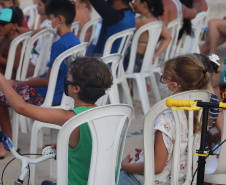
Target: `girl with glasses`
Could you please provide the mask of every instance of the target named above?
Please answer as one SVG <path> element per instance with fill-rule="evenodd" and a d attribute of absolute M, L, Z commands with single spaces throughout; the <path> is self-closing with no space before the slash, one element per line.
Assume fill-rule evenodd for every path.
<path fill-rule="evenodd" d="M 168 60 L 164 65 L 162 69 L 163 73 L 160 79 L 161 84 L 161 88 L 163 92 L 166 97 L 170 96 L 174 94 L 186 91 L 198 89 L 207 89 L 210 81 L 210 77 L 207 71 L 203 65 L 195 56 L 191 54 L 187 54 Z M 171 110 L 167 110 L 157 119 L 155 125 L 154 129 L 155 133 L 155 140 L 150 140 L 150 142 L 155 142 L 154 150 L 155 170 L 155 184 L 170 184 L 172 163 L 172 156 L 175 138 L 175 123 L 174 119 L 173 114 Z M 131 163 L 132 159 L 129 154 L 122 162 L 122 171 L 120 172 L 119 185 L 139 185 L 143 184 L 144 164 L 144 158 L 142 149 L 135 149 L 137 153 L 135 155 L 135 163 Z M 179 178 L 179 184 L 183 184 L 186 176 L 187 157 L 188 125 L 187 117 L 185 111 L 177 111 L 181 119 L 179 120 L 181 125 L 181 142 Z M 195 123 L 194 121 L 194 133 L 199 132 L 201 128 L 201 124 L 197 118 Z M 193 115 L 197 116 L 197 112 Z"/>

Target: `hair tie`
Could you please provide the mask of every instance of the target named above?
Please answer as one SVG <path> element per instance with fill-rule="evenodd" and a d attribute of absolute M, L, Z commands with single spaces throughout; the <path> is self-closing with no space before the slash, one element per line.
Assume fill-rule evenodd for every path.
<path fill-rule="evenodd" d="M 206 74 L 207 70 L 208 69 L 206 69 L 202 71 L 204 75 Z"/>

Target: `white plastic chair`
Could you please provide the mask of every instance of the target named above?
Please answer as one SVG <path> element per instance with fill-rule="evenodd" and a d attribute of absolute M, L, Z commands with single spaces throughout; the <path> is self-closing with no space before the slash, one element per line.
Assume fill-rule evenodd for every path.
<path fill-rule="evenodd" d="M 117 33 L 108 38 L 108 40 L 106 41 L 103 53 L 103 57 L 107 55 L 111 54 L 111 50 L 114 43 L 117 39 L 121 39 L 120 45 L 119 45 L 118 49 L 117 54 L 121 54 L 123 56 L 122 59 L 123 60 L 125 52 L 128 47 L 128 46 L 131 41 L 134 34 L 135 28 L 131 28 Z M 118 72 L 116 78 L 116 84 L 120 86 L 122 90 L 121 92 L 120 90 L 120 95 L 122 95 L 122 101 L 126 100 L 126 103 L 132 106 L 133 106 L 132 99 L 130 93 L 129 87 L 126 79 L 124 70 L 122 62 L 119 63 Z"/>
<path fill-rule="evenodd" d="M 163 23 L 164 22 L 157 21 L 146 24 L 138 29 L 136 31 L 133 38 L 131 46 L 130 57 L 128 67 L 125 73 L 127 79 L 132 79 L 135 81 L 133 84 L 134 95 L 139 95 L 141 102 L 143 110 L 143 113 L 146 114 L 150 108 L 149 100 L 148 97 L 148 93 L 146 89 L 146 78 L 150 78 L 151 82 L 152 91 L 154 91 L 154 94 L 157 101 L 160 101 L 160 96 L 158 88 L 154 74 L 152 71 L 152 60 L 158 40 L 162 29 Z M 146 50 L 143 59 L 142 66 L 140 72 L 134 72 L 134 67 L 136 58 L 137 48 L 140 36 L 140 35 L 145 32 L 147 31 L 149 36 L 148 38 Z"/>
<path fill-rule="evenodd" d="M 54 35 L 51 33 L 46 29 L 39 32 L 31 37 L 28 42 L 26 51 L 23 63 L 21 63 L 22 70 L 19 72 L 18 73 L 16 79 L 19 80 L 23 81 L 27 79 L 27 73 L 30 60 L 30 57 L 32 49 L 35 47 L 35 44 L 41 37 L 43 46 L 40 51 L 37 62 L 35 66 L 34 73 L 31 77 L 36 77 L 41 74 L 43 74 L 46 70 L 46 65 L 49 60 L 51 47 L 52 45 Z"/>
<path fill-rule="evenodd" d="M 165 61 L 166 62 L 169 59 L 174 57 L 176 51 L 178 38 L 179 32 L 181 25 L 181 19 L 177 19 L 168 23 L 167 28 L 170 33 L 172 37 L 172 39 L 166 50 L 157 58 L 155 63 L 156 64 L 152 65 L 152 70 L 157 76 L 154 77 L 160 76 L 161 72 L 161 67 Z M 162 56 L 163 54 L 163 58 Z"/>
<path fill-rule="evenodd" d="M 196 16 L 192 21 L 192 28 L 194 33 L 194 37 L 191 36 L 186 34 L 183 35 L 179 43 L 177 48 L 176 55 L 178 55 L 190 53 L 195 53 L 200 50 L 199 49 L 200 33 L 201 33 L 204 22 L 204 20 L 206 16 L 206 12 L 201 12 L 196 15 Z"/>
<path fill-rule="evenodd" d="M 84 42 L 85 42 L 85 37 L 88 30 L 89 29 L 91 28 L 92 30 L 91 35 L 89 41 L 86 42 L 90 43 L 94 37 L 98 24 L 98 22 L 102 20 L 102 18 L 100 17 L 96 17 L 98 18 L 92 19 L 85 24 L 82 29 L 80 35 L 79 40 L 80 38 L 81 43 Z"/>
<path fill-rule="evenodd" d="M 113 78 L 113 84 L 110 88 L 105 91 L 106 94 L 97 101 L 97 105 L 100 106 L 106 105 L 109 99 L 109 103 L 112 104 L 119 104 L 120 102 L 119 96 L 119 92 L 118 87 L 116 82 L 117 74 L 117 70 L 120 62 L 122 62 L 121 59 L 122 59 L 122 55 L 118 54 L 112 54 L 102 57 L 102 61 L 111 66 L 111 70 Z"/>
<path fill-rule="evenodd" d="M 144 140 L 144 185 L 155 184 L 155 177 L 154 156 L 154 144 L 153 140 L 154 136 L 154 127 L 156 119 L 166 110 L 169 109 L 166 105 L 166 98 L 152 107 L 145 117 L 143 138 Z M 186 179 L 184 184 L 189 185 L 191 184 L 192 177 L 197 167 L 197 161 L 198 157 L 193 155 L 199 147 L 199 140 L 200 134 L 193 135 L 193 111 L 189 111 L 188 122 L 188 127 L 189 131 L 188 133 L 187 166 Z M 176 128 L 175 142 L 173 152 L 173 161 L 171 175 L 171 184 L 176 185 L 178 184 L 178 180 L 180 153 L 180 138 L 181 134 L 178 113 L 177 115 L 177 111 L 173 111 L 174 106 L 171 109 L 173 113 L 175 122 Z M 189 91 L 176 94 L 169 98 L 184 100 L 200 100 L 208 102 L 210 98 L 209 92 L 201 90 L 192 90 L 194 91 Z M 196 178 L 194 178 L 193 184 L 196 184 Z M 198 118 L 201 119 L 201 110 Z"/>
<path fill-rule="evenodd" d="M 206 171 L 204 181 L 205 182 L 216 184 L 225 184 L 226 182 L 226 167 L 225 163 L 226 151 L 226 147 L 225 143 L 220 146 L 220 152 L 218 162 L 219 163 L 215 164 L 217 166 L 214 172 L 212 172 Z M 225 110 L 223 110 L 222 123 L 221 141 L 222 143 L 226 138 L 226 127 L 224 123 L 225 123 L 226 118 L 226 114 Z M 210 166 L 211 171 L 212 170 L 212 166 Z M 207 162 L 206 166 L 206 168 L 208 164 Z M 217 160 L 213 161 L 216 162 Z M 214 159 L 209 159 L 212 160 Z"/>
<path fill-rule="evenodd" d="M 51 34 L 48 30 L 44 30 L 34 35 L 28 39 L 27 45 L 23 61 L 20 62 L 19 65 L 16 76 L 16 80 L 25 81 L 27 78 L 27 72 L 29 64 L 31 51 L 34 46 L 35 42 L 39 39 L 42 38 L 43 44 L 43 46 L 40 51 L 37 63 L 35 67 L 34 73 L 32 77 L 36 77 L 44 72 L 46 68 L 45 67 L 49 59 L 51 46 L 52 46 L 53 34 Z M 19 115 L 19 119 L 20 121 L 17 120 L 18 115 L 15 111 L 13 114 L 13 124 L 12 122 L 13 128 L 13 134 L 12 138 L 14 143 L 14 145 L 17 149 L 18 141 L 18 129 L 19 125 L 18 124 L 20 123 L 21 132 L 26 133 L 30 130 L 29 127 L 31 123 L 30 119 L 26 119 L 23 115 Z"/>
<path fill-rule="evenodd" d="M 104 184 L 113 185 L 118 184 L 119 169 L 121 164 L 121 160 L 126 136 L 127 131 L 128 127 L 131 122 L 133 114 L 133 108 L 127 105 L 109 105 L 105 106 L 91 109 L 72 118 L 66 122 L 60 130 L 57 140 L 57 184 L 67 185 L 68 175 L 68 143 L 69 137 L 72 131 L 77 127 L 85 122 L 89 125 L 92 138 L 92 152 L 89 175 L 88 181 L 87 185 L 99 185 Z M 119 145 L 120 137 L 122 130 L 125 124 L 125 130 L 120 144 Z M 117 159 L 118 150 L 120 147 L 120 151 Z"/>
<path fill-rule="evenodd" d="M 73 22 L 71 25 L 71 31 L 77 36 L 79 30 L 80 22 L 81 21 L 75 21 L 77 22 Z"/>
<path fill-rule="evenodd" d="M 37 9 L 37 5 L 30 5 L 22 9 L 24 16 L 28 16 L 28 19 L 27 24 L 30 29 L 37 29 L 37 27 L 39 19 L 39 15 Z"/>
<path fill-rule="evenodd" d="M 171 34 L 172 38 L 172 39 L 166 51 L 167 51 L 166 54 L 165 59 L 164 57 L 164 62 L 169 59 L 174 57 L 175 55 L 175 50 L 176 52 L 178 38 L 179 32 L 181 25 L 181 19 L 178 19 L 174 20 L 168 23 L 167 28 Z"/>
<path fill-rule="evenodd" d="M 177 19 L 178 19 L 182 20 L 183 18 L 182 6 L 180 0 L 172 0 L 175 4 L 177 8 Z"/>
<path fill-rule="evenodd" d="M 56 84 L 57 76 L 58 76 L 59 68 L 64 59 L 72 55 L 75 57 L 79 54 L 79 55 L 84 56 L 86 51 L 86 48 L 88 43 L 84 43 L 77 45 L 67 50 L 58 56 L 55 60 L 52 67 L 50 76 L 48 88 L 44 103 L 43 102 L 42 107 L 52 107 L 52 103 Z M 40 121 L 36 121 L 33 123 L 32 130 L 30 148 L 30 152 L 32 153 L 36 153 L 37 152 L 38 140 L 38 134 L 41 129 L 46 126 L 46 123 L 38 122 Z M 62 98 L 61 105 L 59 106 L 54 106 L 54 108 L 64 108 L 69 109 L 73 107 L 73 102 L 71 98 L 67 98 L 64 94 Z M 34 184 L 35 165 L 34 165 L 30 168 L 32 168 L 31 173 L 31 183 Z M 51 127 L 48 128 L 59 128 L 59 126 L 51 124 Z M 65 102 L 65 98 L 70 101 Z M 55 135 L 51 135 L 52 138 Z M 18 133 L 18 129 L 17 127 L 17 131 Z M 33 157 L 35 156 L 30 156 Z"/>
<path fill-rule="evenodd" d="M 168 60 L 169 59 L 174 57 L 177 45 L 178 38 L 179 32 L 181 25 L 181 21 L 180 19 L 176 19 L 168 23 L 167 28 L 171 35 L 172 39 L 164 52 L 162 52 L 158 58 L 155 60 L 158 62 L 158 66 L 154 66 L 160 68 L 164 62 Z M 157 70 L 160 71 L 160 69 Z"/>
<path fill-rule="evenodd" d="M 108 105 L 91 109 L 74 117 L 69 120 L 61 127 L 57 125 L 49 124 L 40 122 L 36 122 L 33 126 L 32 131 L 32 137 L 37 134 L 39 128 L 42 127 L 57 129 L 60 129 L 57 139 L 57 184 L 67 184 L 68 172 L 68 163 L 64 161 L 69 157 L 67 152 L 61 152 L 68 150 L 68 140 L 71 133 L 75 128 L 83 123 L 88 122 L 90 129 L 92 137 L 92 155 L 89 180 L 88 184 L 117 184 L 114 182 L 118 182 L 119 171 L 127 130 L 131 121 L 133 114 L 133 108 L 128 105 L 119 104 L 121 105 Z M 124 128 L 125 128 L 123 136 L 121 140 L 120 151 L 118 157 L 118 161 L 116 161 L 118 147 L 119 141 L 123 126 L 126 120 L 128 119 L 126 124 Z M 37 144 L 32 142 L 36 140 L 31 139 L 31 145 Z M 96 141 L 102 141 L 99 145 Z M 103 168 L 103 164 L 107 166 L 107 168 Z M 31 181 L 33 185 L 35 181 Z M 100 178 L 104 176 L 106 178 Z M 34 175 L 33 169 L 32 174 Z M 34 168 L 32 165 L 32 169 Z"/>
<path fill-rule="evenodd" d="M 20 57 L 19 66 L 23 61 L 27 45 L 29 38 L 32 36 L 33 32 L 31 31 L 29 32 L 27 32 L 18 36 L 11 42 L 8 54 L 7 63 L 5 73 L 5 78 L 9 80 L 11 80 L 13 68 L 15 57 L 17 46 L 22 43 L 21 55 Z M 17 72 L 18 73 L 20 72 L 20 68 L 22 67 L 18 67 Z"/>

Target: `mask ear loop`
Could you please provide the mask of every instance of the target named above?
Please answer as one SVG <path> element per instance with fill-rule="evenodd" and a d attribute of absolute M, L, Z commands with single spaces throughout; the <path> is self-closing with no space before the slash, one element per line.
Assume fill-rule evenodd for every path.
<path fill-rule="evenodd" d="M 173 94 L 182 86 L 176 83 L 178 82 L 171 82 L 175 85 L 173 86 L 176 86 L 176 90 L 173 91 Z"/>

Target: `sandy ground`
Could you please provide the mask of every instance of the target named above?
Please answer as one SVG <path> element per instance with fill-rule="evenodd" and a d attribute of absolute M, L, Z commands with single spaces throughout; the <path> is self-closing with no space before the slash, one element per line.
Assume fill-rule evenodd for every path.
<path fill-rule="evenodd" d="M 210 11 L 206 22 L 210 19 L 215 18 L 221 18 L 226 16 L 225 12 L 226 6 L 225 0 L 207 0 L 210 7 Z M 4 179 L 3 184 L 8 185 L 12 184 L 19 176 L 21 168 L 21 164 L 20 161 L 14 161 L 9 165 L 4 173 Z M 134 148 L 142 148 L 143 144 L 142 137 L 142 134 L 132 135 L 131 137 L 127 137 L 124 152 L 125 157 L 129 152 L 133 157 L 135 153 Z M 143 127 L 144 116 L 142 112 L 142 108 L 139 101 L 134 101 L 134 107 L 136 118 L 132 122 L 129 128 L 129 131 L 140 131 Z M 44 162 L 37 165 L 36 182 L 35 184 L 41 184 L 42 180 L 49 179 L 49 160 L 48 162 Z M 30 133 L 19 133 L 19 147 L 22 153 L 29 153 L 30 139 Z M 0 160 L 0 173 L 2 173 L 3 169 L 8 162 L 12 159 L 12 155 L 7 151 L 7 156 L 2 160 Z M 218 48 L 217 53 L 221 58 L 220 62 L 222 63 L 226 56 L 225 52 L 224 52 L 226 48 L 226 44 Z M 22 8 L 32 3 L 32 0 L 21 0 L 21 6 Z M 44 130 L 44 142 L 48 142 L 49 134 L 49 130 Z M 149 97 L 151 106 L 156 102 L 154 98 L 150 93 Z M 92 16 L 98 16 L 94 11 Z M 226 66 L 222 65 L 221 68 L 222 69 Z M 38 152 L 41 153 L 41 148 Z M 26 184 L 27 182 L 23 183 Z"/>

